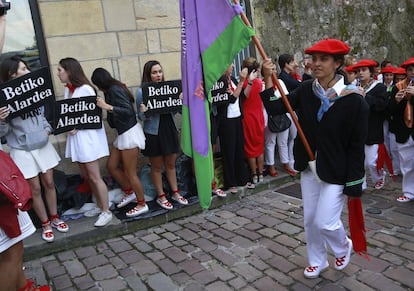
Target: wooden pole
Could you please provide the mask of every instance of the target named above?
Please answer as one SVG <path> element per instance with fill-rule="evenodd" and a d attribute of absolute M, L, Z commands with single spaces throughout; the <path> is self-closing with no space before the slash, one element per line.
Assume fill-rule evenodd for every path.
<path fill-rule="evenodd" d="M 285 106 L 287 110 L 290 114 L 294 123 L 295 124 L 300 138 L 308 154 L 310 161 L 314 161 L 315 159 L 314 153 L 312 151 L 305 135 L 298 121 L 295 113 L 294 113 L 292 108 L 277 77 L 275 71 L 272 74 L 272 79 L 273 85 L 277 88 L 280 93 Z M 268 58 L 260 42 L 256 36 L 253 36 L 252 39 L 261 56 L 264 60 Z M 252 27 L 249 21 L 243 12 L 240 14 L 243 21 L 247 26 Z M 234 4 L 238 4 L 238 0 L 234 0 Z"/>

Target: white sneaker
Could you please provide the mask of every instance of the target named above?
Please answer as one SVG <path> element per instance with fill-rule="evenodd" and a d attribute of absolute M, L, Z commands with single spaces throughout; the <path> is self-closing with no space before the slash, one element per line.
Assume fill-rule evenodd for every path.
<path fill-rule="evenodd" d="M 320 273 L 321 273 L 328 269 L 329 265 L 328 261 L 327 263 L 326 261 L 325 264 L 321 266 L 309 266 L 305 268 L 304 272 L 304 276 L 307 278 L 311 279 L 319 277 Z"/>
<path fill-rule="evenodd" d="M 113 216 L 111 211 L 107 211 L 109 212 L 102 212 L 99 216 L 98 220 L 95 222 L 94 226 L 99 227 L 104 226 L 109 223 L 112 219 Z"/>
<path fill-rule="evenodd" d="M 347 237 L 348 245 L 348 249 L 346 255 L 340 258 L 336 257 L 335 260 L 335 264 L 334 266 L 336 270 L 342 270 L 349 264 L 352 250 L 353 249 L 353 245 L 352 240 Z"/>
<path fill-rule="evenodd" d="M 135 193 L 130 193 L 132 194 L 126 195 L 124 196 L 120 202 L 120 203 L 117 204 L 117 208 L 121 208 L 127 205 L 132 202 L 137 202 Z"/>
<path fill-rule="evenodd" d="M 85 212 L 84 211 L 84 216 L 87 217 L 94 217 L 100 214 L 101 213 L 101 209 L 99 207 L 95 207 L 91 209 Z"/>

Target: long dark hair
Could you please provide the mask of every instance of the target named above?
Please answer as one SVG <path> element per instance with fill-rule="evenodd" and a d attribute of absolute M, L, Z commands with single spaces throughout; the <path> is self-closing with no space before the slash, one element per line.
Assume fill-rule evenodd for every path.
<path fill-rule="evenodd" d="M 162 68 L 161 64 L 158 61 L 154 60 L 149 60 L 151 61 L 146 62 L 143 69 L 143 73 L 141 83 L 143 83 L 152 82 L 151 77 L 151 71 L 153 66 L 158 65 Z M 164 81 L 164 72 L 162 76 L 162 81 Z"/>
<path fill-rule="evenodd" d="M 86 76 L 78 60 L 75 59 L 70 57 L 66 57 L 68 58 L 64 58 L 59 61 L 59 65 L 67 72 L 70 83 L 75 87 L 79 87 L 86 84 L 91 86 L 92 87 L 93 87 L 91 83 Z"/>
<path fill-rule="evenodd" d="M 117 86 L 122 87 L 127 95 L 131 102 L 134 102 L 134 98 L 130 91 L 128 89 L 125 84 L 114 78 L 111 75 L 106 69 L 102 68 L 96 68 L 93 73 L 91 77 L 92 82 L 102 91 L 104 92 L 108 91 L 111 86 Z"/>
<path fill-rule="evenodd" d="M 17 73 L 19 66 L 20 62 L 24 63 L 27 68 L 28 68 L 28 66 L 26 62 L 21 58 L 16 55 L 9 58 L 4 59 L 0 65 L 0 82 L 5 82 L 11 80 L 12 78 L 11 76 L 16 73 Z"/>

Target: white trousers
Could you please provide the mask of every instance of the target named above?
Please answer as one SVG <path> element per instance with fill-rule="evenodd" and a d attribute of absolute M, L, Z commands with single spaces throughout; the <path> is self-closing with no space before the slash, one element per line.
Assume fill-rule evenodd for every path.
<path fill-rule="evenodd" d="M 266 126 L 265 133 L 265 165 L 275 165 L 275 147 L 277 141 L 279 156 L 280 160 L 282 164 L 289 163 L 288 143 L 289 129 L 278 133 L 272 133 Z"/>
<path fill-rule="evenodd" d="M 341 257 L 346 255 L 348 248 L 348 242 L 344 227 L 341 220 L 341 214 L 346 197 L 343 193 L 343 185 L 330 184 L 325 182 L 319 182 L 311 171 L 308 169 L 301 173 L 301 188 L 304 211 L 304 224 L 307 247 L 308 260 L 310 266 L 318 266 L 323 265 L 327 262 L 328 252 L 328 246 L 336 257 Z"/>
<path fill-rule="evenodd" d="M 394 172 L 394 174 L 398 175 L 401 174 L 400 157 L 399 155 L 398 144 L 397 145 L 395 134 L 390 132 L 389 135 L 390 148 L 389 151 L 390 158 L 392 159 L 392 164 Z"/>
<path fill-rule="evenodd" d="M 365 145 L 365 166 L 369 171 L 372 183 L 374 184 L 380 180 L 380 179 L 384 179 L 384 174 L 380 172 L 379 174 L 377 170 L 378 149 L 378 144 L 373 144 L 375 145 Z"/>
<path fill-rule="evenodd" d="M 402 184 L 402 190 L 404 194 L 410 197 L 414 197 L 414 142 L 411 136 L 410 136 L 406 143 L 402 144 L 398 143 L 397 142 L 399 155 L 400 157 L 401 169 L 403 177 Z"/>
<path fill-rule="evenodd" d="M 294 159 L 293 152 L 294 140 L 298 132 L 292 120 L 291 126 L 287 130 L 277 133 L 271 132 L 266 126 L 265 133 L 265 165 L 275 165 L 275 158 L 274 160 L 275 153 L 275 147 L 277 142 L 280 161 L 283 164 L 288 164 L 293 170 L 294 166 Z M 290 114 L 286 113 L 289 118 L 291 119 Z"/>

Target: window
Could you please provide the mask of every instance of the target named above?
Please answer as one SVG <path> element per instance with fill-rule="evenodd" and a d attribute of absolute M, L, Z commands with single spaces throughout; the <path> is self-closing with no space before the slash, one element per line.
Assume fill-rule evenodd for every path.
<path fill-rule="evenodd" d="M 1 59 L 16 55 L 20 56 L 28 63 L 30 70 L 35 70 L 44 66 L 48 66 L 48 63 L 43 35 L 41 27 L 40 17 L 37 2 L 36 0 L 11 0 L 11 9 L 7 12 L 6 21 L 6 31 L 5 42 Z"/>

